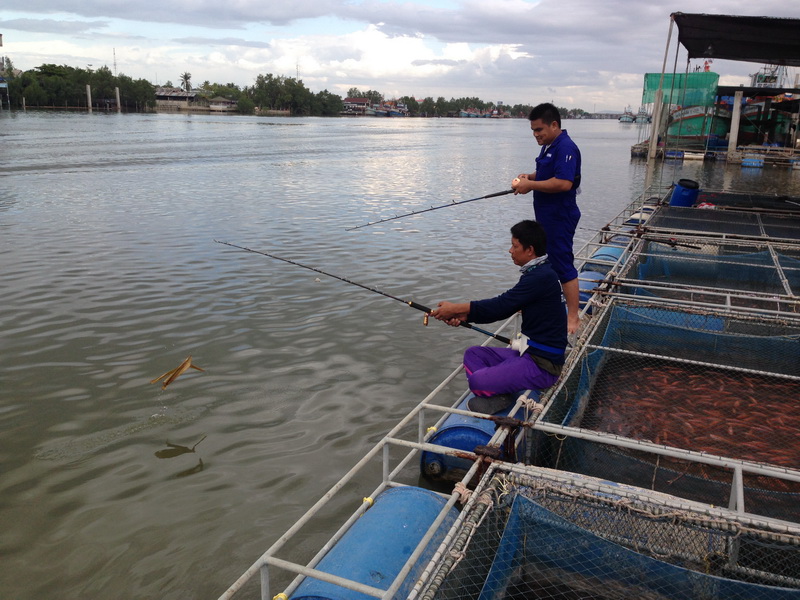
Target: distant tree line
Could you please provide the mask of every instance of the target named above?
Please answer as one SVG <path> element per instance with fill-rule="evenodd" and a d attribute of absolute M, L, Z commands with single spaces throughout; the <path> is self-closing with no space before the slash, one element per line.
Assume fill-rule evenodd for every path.
<path fill-rule="evenodd" d="M 507 112 L 513 117 L 527 117 L 533 107 L 532 105 L 522 104 L 508 105 L 484 101 L 476 97 L 452 98 L 448 100 L 440 96 L 435 100 L 431 97 L 426 97 L 421 101 L 409 96 L 403 96 L 395 100 L 406 105 L 411 115 L 418 116 L 445 116 L 457 114 L 462 110 L 475 109 L 484 112 L 496 109 Z M 346 98 L 368 98 L 373 105 L 382 103 L 386 99 L 380 92 L 373 90 L 363 92 L 356 88 L 349 88 Z M 563 118 L 579 118 L 588 113 L 581 109 L 569 109 L 559 106 L 559 112 Z"/>
<path fill-rule="evenodd" d="M 121 107 L 128 112 L 153 110 L 156 106 L 155 85 L 144 79 L 135 80 L 124 74 L 114 75 L 106 65 L 95 70 L 48 64 L 15 75 L 11 61 L 6 58 L 1 70 L 7 82 L 11 106 L 18 109 L 23 107 L 23 96 L 27 107 L 87 108 L 86 84 L 91 86 L 93 106 L 116 104 L 115 87 L 119 87 Z M 236 102 L 239 113 L 250 114 L 279 110 L 298 116 L 337 116 L 345 109 L 342 97 L 326 90 L 313 94 L 300 79 L 270 74 L 259 74 L 251 86 L 240 87 L 233 83 L 222 84 L 206 81 L 198 88 L 191 88 L 191 73 L 183 72 L 179 79 L 181 88 L 208 99 L 222 97 Z M 514 117 L 526 117 L 533 106 L 519 104 L 502 106 L 473 97 L 453 98 L 449 99 L 428 97 L 418 100 L 410 96 L 389 99 L 376 90 L 361 91 L 357 88 L 349 88 L 347 98 L 367 98 L 374 106 L 390 99 L 404 104 L 412 116 L 453 116 L 462 110 L 475 109 L 484 112 L 500 108 Z M 579 117 L 586 113 L 582 109 L 559 108 L 563 118 Z M 168 81 L 165 87 L 172 87 L 172 83 Z"/>
<path fill-rule="evenodd" d="M 115 76 L 106 65 L 96 70 L 79 68 L 63 65 L 45 64 L 15 76 L 13 66 L 7 58 L 2 72 L 8 84 L 9 99 L 12 108 L 23 108 L 23 98 L 27 107 L 87 108 L 86 84 L 90 85 L 94 107 L 112 101 L 116 103 L 115 88 L 119 88 L 121 106 L 128 111 L 140 111 L 152 109 L 155 105 L 155 88 L 151 83 L 143 79 L 134 80 L 130 77 L 122 74 Z"/>

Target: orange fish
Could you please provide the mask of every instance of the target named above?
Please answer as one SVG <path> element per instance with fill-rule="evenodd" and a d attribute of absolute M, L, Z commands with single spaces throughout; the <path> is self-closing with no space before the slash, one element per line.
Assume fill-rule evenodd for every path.
<path fill-rule="evenodd" d="M 162 379 L 167 378 L 162 385 L 162 390 L 166 388 L 171 383 L 190 368 L 192 368 L 203 372 L 205 370 L 192 364 L 191 355 L 190 355 L 176 368 L 167 372 L 155 379 L 150 381 L 151 384 L 159 381 Z"/>

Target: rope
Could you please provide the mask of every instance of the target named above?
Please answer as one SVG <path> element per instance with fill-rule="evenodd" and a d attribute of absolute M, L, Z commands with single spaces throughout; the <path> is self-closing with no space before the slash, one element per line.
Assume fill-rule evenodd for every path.
<path fill-rule="evenodd" d="M 544 408 L 544 404 L 539 402 L 535 399 L 530 397 L 525 397 L 521 399 L 521 403 L 527 412 L 526 413 L 526 421 L 532 418 L 535 419 L 540 415 Z"/>
<path fill-rule="evenodd" d="M 467 503 L 472 493 L 466 486 L 463 482 L 460 481 L 455 484 L 454 488 L 454 492 L 459 494 L 459 501 L 463 506 Z"/>

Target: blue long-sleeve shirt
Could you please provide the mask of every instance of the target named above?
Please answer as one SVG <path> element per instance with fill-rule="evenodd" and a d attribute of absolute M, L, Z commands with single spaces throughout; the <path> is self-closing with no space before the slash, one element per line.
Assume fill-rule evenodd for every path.
<path fill-rule="evenodd" d="M 488 323 L 506 319 L 518 311 L 522 312 L 521 332 L 537 344 L 559 350 L 559 352 L 551 352 L 532 346 L 527 349 L 529 353 L 545 358 L 556 364 L 564 364 L 564 351 L 567 345 L 567 314 L 558 277 L 549 262 L 543 262 L 525 270 L 515 286 L 496 297 L 470 302 L 469 322 Z"/>

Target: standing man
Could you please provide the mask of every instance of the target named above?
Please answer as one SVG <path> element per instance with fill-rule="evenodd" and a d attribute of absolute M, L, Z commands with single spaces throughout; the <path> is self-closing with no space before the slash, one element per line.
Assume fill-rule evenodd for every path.
<path fill-rule="evenodd" d="M 567 342 L 566 313 L 558 278 L 548 259 L 545 230 L 536 221 L 526 220 L 511 227 L 511 245 L 509 252 L 514 263 L 519 267 L 522 274 L 514 287 L 493 298 L 459 303 L 439 302 L 431 316 L 457 327 L 461 322 L 489 323 L 508 318 L 520 310 L 522 315 L 523 352 L 516 349 L 478 346 L 468 348 L 464 355 L 464 364 L 470 389 L 476 396 L 470 403 L 470 409 L 491 414 L 512 405 L 516 399 L 512 394 L 528 389 L 546 389 L 556 382 L 561 372 Z"/>
<path fill-rule="evenodd" d="M 561 118 L 558 110 L 552 103 L 543 103 L 533 108 L 529 115 L 530 127 L 537 142 L 542 148 L 536 162 L 536 172 L 529 174 L 521 174 L 511 182 L 516 194 L 526 194 L 533 190 L 533 203 L 536 220 L 543 226 L 547 234 L 549 257 L 561 283 L 567 306 L 568 318 L 567 326 L 569 334 L 574 334 L 579 326 L 579 296 L 578 273 L 574 266 L 573 239 L 581 215 L 576 199 L 581 178 L 581 156 L 578 148 L 566 131 L 561 129 Z"/>

